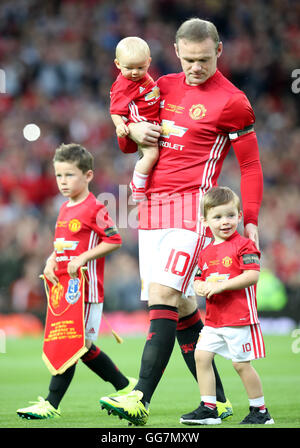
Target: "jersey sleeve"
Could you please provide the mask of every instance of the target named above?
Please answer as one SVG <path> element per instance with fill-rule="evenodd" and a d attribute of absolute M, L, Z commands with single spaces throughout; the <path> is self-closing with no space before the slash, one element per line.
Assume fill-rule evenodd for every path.
<path fill-rule="evenodd" d="M 253 241 L 249 240 L 245 240 L 247 241 L 243 244 L 242 244 L 238 251 L 238 255 L 240 264 L 240 268 L 243 270 L 260 270 L 260 252 L 256 247 Z"/>
<path fill-rule="evenodd" d="M 229 134 L 230 139 L 241 170 L 241 191 L 244 214 L 244 225 L 251 223 L 257 225 L 260 206 L 261 205 L 263 190 L 263 175 L 260 161 L 258 144 L 256 135 L 253 128 L 255 117 L 253 110 L 246 96 L 243 92 L 239 92 L 231 96 L 224 108 L 220 119 L 219 126 L 222 130 Z"/>
<path fill-rule="evenodd" d="M 96 232 L 100 235 L 102 241 L 111 244 L 121 244 L 122 240 L 117 227 L 112 219 L 109 214 L 105 206 L 98 201 L 96 212 L 94 216 L 93 223 L 93 227 Z"/>
<path fill-rule="evenodd" d="M 110 93 L 110 114 L 113 114 L 127 116 L 129 111 L 128 106 L 131 101 L 136 97 L 137 93 L 137 83 L 123 79 L 118 78 L 112 86 Z"/>
<path fill-rule="evenodd" d="M 232 95 L 225 105 L 221 115 L 218 123 L 218 127 L 224 131 L 229 134 L 233 134 L 239 131 L 247 130 L 248 127 L 254 124 L 255 120 L 255 116 L 252 108 L 249 101 L 246 96 L 243 92 L 239 91 L 239 92 Z"/>

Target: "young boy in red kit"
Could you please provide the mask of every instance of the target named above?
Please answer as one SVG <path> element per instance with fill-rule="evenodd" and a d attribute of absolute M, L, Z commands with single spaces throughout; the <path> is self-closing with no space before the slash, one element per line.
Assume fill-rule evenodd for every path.
<path fill-rule="evenodd" d="M 239 198 L 232 190 L 226 187 L 214 187 L 205 194 L 203 200 L 203 223 L 211 229 L 214 239 L 200 254 L 198 264 L 198 270 L 195 276 L 194 287 L 196 294 L 206 297 L 206 314 L 205 325 L 201 331 L 195 352 L 198 382 L 201 396 L 201 404 L 197 409 L 181 417 L 180 422 L 188 425 L 218 424 L 222 422 L 218 415 L 216 405 L 216 389 L 212 363 L 216 353 L 231 360 L 235 369 L 241 378 L 249 398 L 250 412 L 241 423 L 246 424 L 273 424 L 274 422 L 265 406 L 261 381 L 258 374 L 251 364 L 251 360 L 265 357 L 265 350 L 264 343 L 257 314 L 256 293 L 256 284 L 259 277 L 260 263 L 259 265 L 260 253 L 253 241 L 240 235 L 237 231 L 238 224 L 242 217 Z"/>
<path fill-rule="evenodd" d="M 122 240 L 117 228 L 105 208 L 89 190 L 89 184 L 93 178 L 93 156 L 79 144 L 62 144 L 56 151 L 53 161 L 58 188 L 62 195 L 69 199 L 61 206 L 55 229 L 54 250 L 47 261 L 44 270 L 44 276 L 55 286 L 58 282 L 57 272 L 66 269 L 71 278 L 76 278 L 80 267 L 86 266 L 87 281 L 85 287 L 85 345 L 88 350 L 81 358 L 84 364 L 97 374 L 100 378 L 111 383 L 120 394 L 130 392 L 136 383 L 135 379 L 124 376 L 108 356 L 94 344 L 98 336 L 102 314 L 104 295 L 103 281 L 105 256 L 121 247 Z M 50 382 L 49 391 L 46 399 L 41 397 L 31 406 L 17 410 L 17 414 L 21 417 L 29 419 L 43 419 L 60 417 L 61 413 L 59 405 L 75 373 L 76 362 L 61 374 L 53 375 Z"/>

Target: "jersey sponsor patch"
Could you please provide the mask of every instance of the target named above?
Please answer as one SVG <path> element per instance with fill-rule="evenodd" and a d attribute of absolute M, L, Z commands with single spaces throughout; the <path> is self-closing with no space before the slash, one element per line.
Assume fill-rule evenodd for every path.
<path fill-rule="evenodd" d="M 118 234 L 118 230 L 117 227 L 113 226 L 111 227 L 107 227 L 109 228 L 104 229 L 105 235 L 108 237 L 110 237 L 116 234 Z"/>
<path fill-rule="evenodd" d="M 242 256 L 243 262 L 245 265 L 252 264 L 260 264 L 259 256 L 256 254 L 246 254 Z"/>
<path fill-rule="evenodd" d="M 202 273 L 202 271 L 199 267 L 196 272 L 195 277 L 201 277 Z"/>

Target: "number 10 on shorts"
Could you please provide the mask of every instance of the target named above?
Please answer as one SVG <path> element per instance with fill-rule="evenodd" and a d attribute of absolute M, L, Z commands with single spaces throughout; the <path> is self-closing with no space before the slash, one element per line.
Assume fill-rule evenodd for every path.
<path fill-rule="evenodd" d="M 181 251 L 176 251 L 175 249 L 171 249 L 165 268 L 165 272 L 170 272 L 173 274 L 180 276 L 184 276 L 187 270 L 189 263 L 190 259 L 190 255 L 188 253 Z"/>
<path fill-rule="evenodd" d="M 246 343 L 242 345 L 243 351 L 243 353 L 250 352 L 251 352 L 251 345 L 250 343 Z"/>

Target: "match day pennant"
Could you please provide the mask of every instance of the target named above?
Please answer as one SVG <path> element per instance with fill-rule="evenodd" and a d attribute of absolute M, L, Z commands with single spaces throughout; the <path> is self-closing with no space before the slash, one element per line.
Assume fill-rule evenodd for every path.
<path fill-rule="evenodd" d="M 56 271 L 55 273 L 59 280 L 58 284 L 54 286 L 44 275 L 39 276 L 44 280 L 45 291 L 47 296 L 48 304 L 44 335 L 43 353 L 42 358 L 52 375 L 62 374 L 68 368 L 72 365 L 88 351 L 85 345 L 84 301 L 85 289 L 85 277 L 84 268 L 78 269 L 78 277 L 74 279 L 71 278 L 66 270 Z"/>

